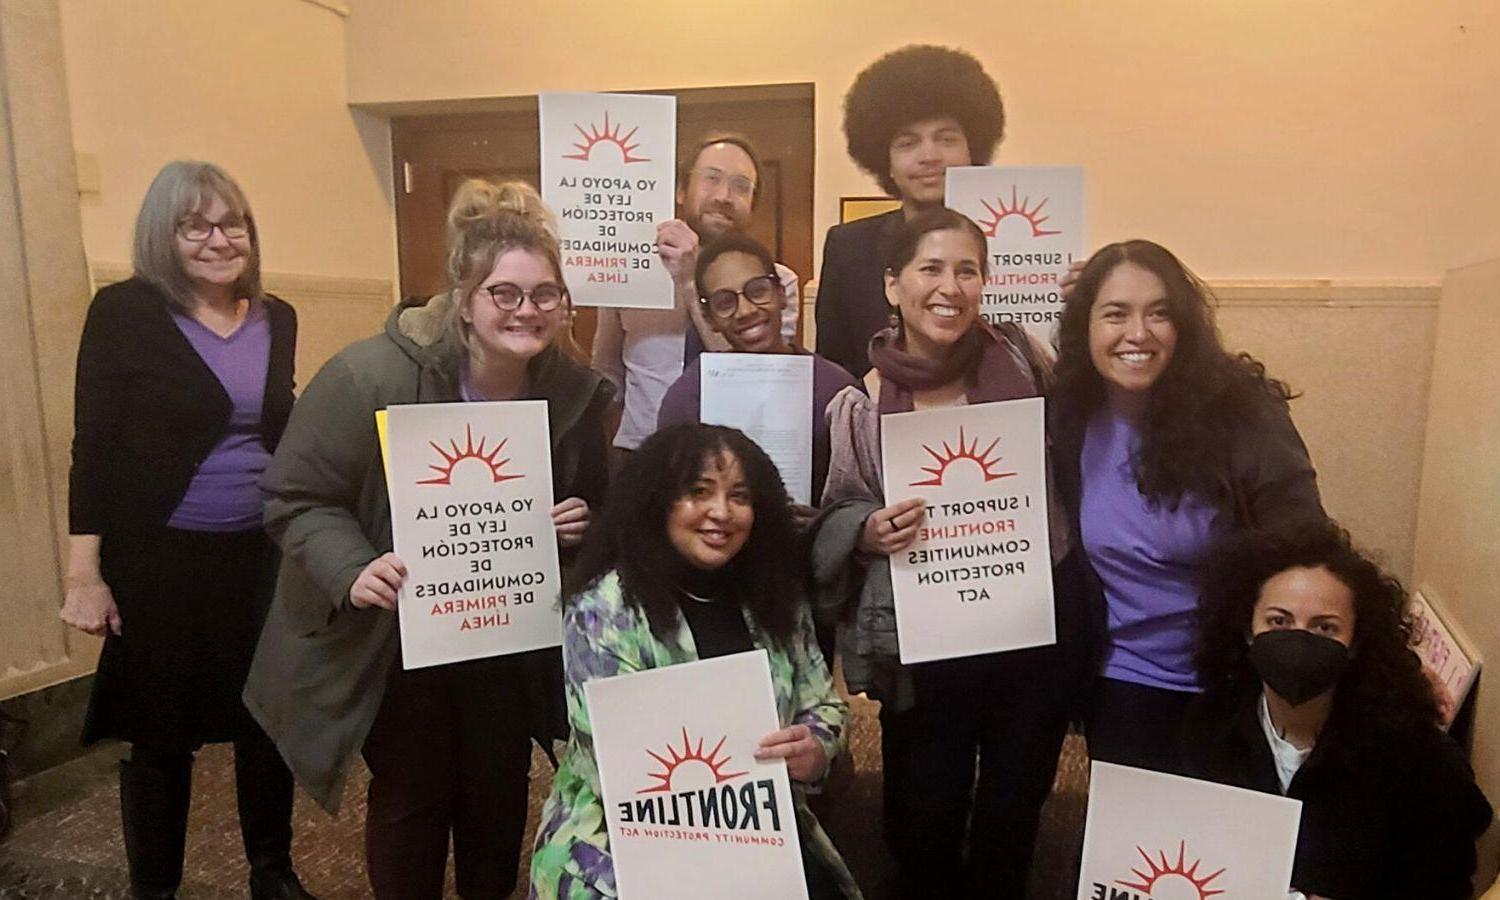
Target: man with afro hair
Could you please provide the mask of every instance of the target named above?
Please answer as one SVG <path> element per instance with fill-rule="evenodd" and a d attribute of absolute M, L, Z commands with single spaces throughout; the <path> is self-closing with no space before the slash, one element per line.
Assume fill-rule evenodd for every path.
<path fill-rule="evenodd" d="M 956 165 L 987 164 L 1003 135 L 1004 113 L 999 91 L 976 58 L 961 50 L 929 45 L 909 45 L 886 54 L 860 73 L 844 99 L 844 129 L 851 158 L 903 204 L 899 211 L 832 227 L 826 237 L 816 305 L 817 353 L 843 366 L 858 379 L 868 370 L 867 345 L 871 336 L 887 324 L 889 308 L 884 295 L 881 245 L 898 221 L 944 202 L 946 168 Z"/>

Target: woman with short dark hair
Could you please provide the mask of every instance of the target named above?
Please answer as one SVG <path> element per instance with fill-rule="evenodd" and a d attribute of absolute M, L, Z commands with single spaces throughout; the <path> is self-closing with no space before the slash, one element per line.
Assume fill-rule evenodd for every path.
<path fill-rule="evenodd" d="M 1050 790 L 1069 712 L 1074 678 L 1069 663 L 1077 629 L 1069 533 L 1061 508 L 1048 501 L 1058 645 L 901 666 L 889 559 L 912 545 L 926 517 L 921 498 L 888 505 L 882 478 L 880 419 L 885 414 L 1038 397 L 1050 374 L 1044 353 L 1013 322 L 990 327 L 979 315 L 980 291 L 987 269 L 986 239 L 972 220 L 941 206 L 897 223 L 886 250 L 884 284 L 892 324 L 869 341 L 873 367 L 863 385 L 842 391 L 829 406 L 832 454 L 821 516 L 815 526 L 813 561 L 820 617 L 837 621 L 839 649 L 848 688 L 881 701 L 884 831 L 898 864 L 902 896 L 985 896 L 1001 883 L 1024 893 L 1042 804 Z"/>
<path fill-rule="evenodd" d="M 816 302 L 817 352 L 861 378 L 869 368 L 867 341 L 885 325 L 886 309 L 883 301 L 881 248 L 900 222 L 944 204 L 947 167 L 988 164 L 1004 133 L 1004 111 L 998 88 L 977 59 L 963 50 L 929 45 L 909 45 L 882 56 L 859 74 L 844 99 L 844 130 L 851 159 L 875 179 L 886 193 L 902 202 L 899 210 L 831 227 L 826 237 Z"/>
<path fill-rule="evenodd" d="M 79 348 L 70 497 L 70 538 L 64 622 L 105 639 L 84 732 L 85 743 L 112 737 L 132 743 L 131 756 L 120 764 L 121 808 L 132 889 L 138 898 L 171 898 L 181 882 L 194 753 L 205 743 L 234 741 L 237 799 L 253 898 L 306 898 L 290 859 L 293 782 L 275 748 L 247 713 L 240 697 L 275 579 L 276 552 L 261 526 L 263 503 L 257 483 L 283 433 L 292 406 L 296 316 L 291 306 L 261 289 L 259 243 L 253 215 L 242 190 L 221 168 L 205 162 L 172 162 L 159 172 L 146 193 L 136 222 L 132 278 L 99 290 L 90 307 Z"/>
<path fill-rule="evenodd" d="M 757 445 L 735 429 L 686 423 L 655 432 L 628 458 L 599 520 L 587 537 L 576 570 L 581 590 L 565 602 L 564 657 L 571 735 L 541 817 L 532 864 L 532 898 L 575 900 L 618 895 L 584 685 L 589 680 L 757 649 L 766 650 L 782 728 L 762 739 L 758 759 L 785 758 L 793 788 L 810 897 L 859 897 L 859 891 L 838 853 L 806 805 L 804 786 L 821 782 L 845 742 L 846 704 L 837 693 L 815 640 L 796 551 L 798 544 L 785 488 L 773 463 Z"/>
<path fill-rule="evenodd" d="M 1475 842 L 1490 822 L 1490 809 L 1460 748 L 1441 731 L 1434 689 L 1412 649 L 1407 595 L 1400 584 L 1352 546 L 1348 534 L 1331 522 L 1311 522 L 1278 529 L 1245 533 L 1211 556 L 1203 596 L 1201 639 L 1196 659 L 1205 694 L 1190 712 L 1182 746 L 1189 775 L 1298 799 L 1303 806 L 1291 887 L 1311 897 L 1405 900 L 1467 900 L 1476 863 Z"/>
<path fill-rule="evenodd" d="M 1202 686 L 1193 658 L 1198 597 L 1208 550 L 1215 539 L 1245 529 L 1293 520 L 1323 518 L 1313 466 L 1287 410 L 1291 391 L 1246 354 L 1231 354 L 1223 346 L 1214 323 L 1207 289 L 1170 251 L 1150 241 L 1134 240 L 1102 247 L 1085 265 L 1061 317 L 1056 385 L 1049 398 L 1049 425 L 1056 444 L 1060 489 L 1079 530 L 1090 574 L 1093 696 L 1085 722 L 1090 754 L 1096 760 L 1171 772 L 1180 765 L 1175 742 L 1185 711 Z"/>

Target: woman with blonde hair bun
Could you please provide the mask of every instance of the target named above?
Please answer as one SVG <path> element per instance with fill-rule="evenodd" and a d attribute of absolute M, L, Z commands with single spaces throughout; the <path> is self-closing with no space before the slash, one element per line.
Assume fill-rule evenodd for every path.
<path fill-rule="evenodd" d="M 450 289 L 424 302 L 406 302 L 393 310 L 382 333 L 349 346 L 327 363 L 304 391 L 266 476 L 266 528 L 284 552 L 277 595 L 246 686 L 246 703 L 280 748 L 300 781 L 326 809 L 336 810 L 352 756 L 361 751 L 370 771 L 365 852 L 372 886 L 378 898 L 441 898 L 451 832 L 458 894 L 467 898 L 505 897 L 515 886 L 526 811 L 530 742 L 565 736 L 560 657 L 557 648 L 407 671 L 402 668 L 395 606 L 407 569 L 393 552 L 391 517 L 374 415 L 391 404 L 543 398 L 548 402 L 555 498 L 552 516 L 564 560 L 579 543 L 605 488 L 606 414 L 612 391 L 602 377 L 571 360 L 556 345 L 572 308 L 561 271 L 555 219 L 529 185 L 471 180 L 460 187 L 449 210 L 447 233 Z"/>

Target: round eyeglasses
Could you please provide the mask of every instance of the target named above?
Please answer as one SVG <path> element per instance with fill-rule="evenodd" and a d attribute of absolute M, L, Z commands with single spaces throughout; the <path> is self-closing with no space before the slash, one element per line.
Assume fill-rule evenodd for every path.
<path fill-rule="evenodd" d="M 724 289 L 713 292 L 699 301 L 703 309 L 710 315 L 719 319 L 729 319 L 735 316 L 739 306 L 739 298 L 743 297 L 757 307 L 766 308 L 774 306 L 780 299 L 780 284 L 776 276 L 768 274 L 752 278 L 744 283 L 740 290 Z"/>
<path fill-rule="evenodd" d="M 567 296 L 566 288 L 554 283 L 542 283 L 529 290 L 525 290 L 512 283 L 501 282 L 484 288 L 489 294 L 496 308 L 505 312 L 512 312 L 518 309 L 525 300 L 530 300 L 539 311 L 548 312 L 555 310 L 562 304 Z"/>

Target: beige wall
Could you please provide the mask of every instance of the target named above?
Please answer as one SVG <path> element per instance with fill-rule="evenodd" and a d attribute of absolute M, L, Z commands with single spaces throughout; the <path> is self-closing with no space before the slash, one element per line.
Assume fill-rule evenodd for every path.
<path fill-rule="evenodd" d="M 1326 509 L 1347 527 L 1361 545 L 1379 554 L 1392 571 L 1405 580 L 1412 575 L 1412 554 L 1437 311 L 1438 288 L 1414 286 L 1365 287 L 1306 284 L 1254 285 L 1229 283 L 1214 285 L 1222 304 L 1217 317 L 1227 346 L 1253 353 L 1271 372 L 1303 395 L 1291 403 L 1292 414 L 1318 470 L 1320 490 Z"/>
<path fill-rule="evenodd" d="M 1203 275 L 1219 278 L 1369 278 L 1436 281 L 1445 269 L 1483 258 L 1500 240 L 1500 52 L 1500 5 L 1490 0 L 1319 0 L 1162 0 L 1158 2 L 1086 3 L 869 0 L 769 0 L 748 6 L 674 0 L 635 3 L 358 0 L 349 21 L 349 90 L 352 103 L 531 94 L 543 90 L 617 90 L 810 81 L 817 90 L 816 235 L 835 220 L 838 196 L 871 193 L 874 184 L 848 161 L 841 138 L 841 98 L 857 71 L 881 52 L 912 41 L 958 44 L 977 53 L 1001 83 L 1009 114 L 1008 135 L 996 161 L 1006 163 L 1078 163 L 1089 169 L 1091 233 L 1098 242 L 1129 236 L 1151 236 L 1173 247 Z"/>
<path fill-rule="evenodd" d="M 134 218 L 145 189 L 162 164 L 177 158 L 202 158 L 223 165 L 244 187 L 257 213 L 266 271 L 393 281 L 395 272 L 394 215 L 389 193 L 390 150 L 386 123 L 345 107 L 345 19 L 328 8 L 299 0 L 132 0 L 128 2 L 60 0 L 74 145 L 86 162 L 97 161 L 98 189 L 82 196 L 84 239 L 89 259 L 96 263 L 128 263 Z"/>
<path fill-rule="evenodd" d="M 62 537 L 66 532 L 66 491 L 72 405 L 72 356 L 88 296 L 68 128 L 61 41 L 55 0 L 6 0 L 0 3 L 0 391 L 5 399 L 0 405 L 0 638 L 0 699 L 92 670 L 98 642 L 65 628 L 56 616 L 61 602 Z"/>
<path fill-rule="evenodd" d="M 1493 802 L 1500 803 L 1500 626 L 1500 494 L 1500 370 L 1496 350 L 1500 343 L 1500 257 L 1449 273 L 1444 283 L 1439 313 L 1415 552 L 1416 584 L 1448 613 L 1489 664 L 1480 678 L 1471 758 L 1481 785 Z M 1500 826 L 1496 826 L 1482 846 L 1480 884 L 1488 884 L 1500 863 Z"/>

